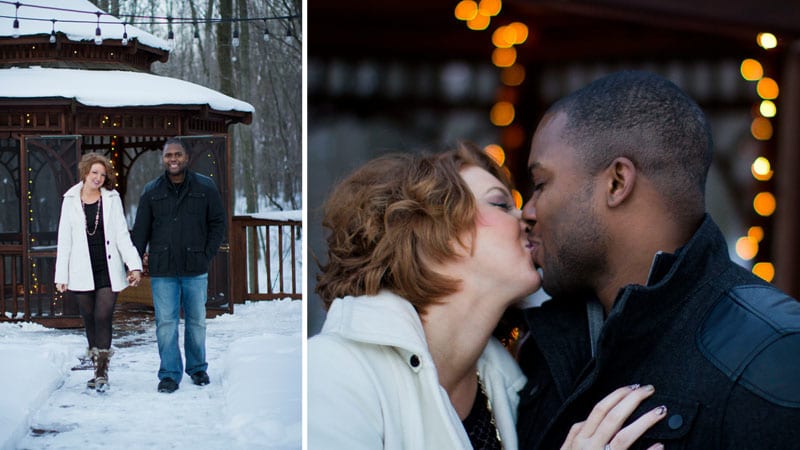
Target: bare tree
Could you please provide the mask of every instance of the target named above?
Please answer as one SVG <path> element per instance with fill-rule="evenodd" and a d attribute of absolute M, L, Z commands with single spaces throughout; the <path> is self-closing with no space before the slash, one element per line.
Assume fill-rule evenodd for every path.
<path fill-rule="evenodd" d="M 301 208 L 302 140 L 302 43 L 301 2 L 297 0 L 199 0 L 176 1 L 147 0 L 93 0 L 97 7 L 123 18 L 133 15 L 183 17 L 197 20 L 174 24 L 175 44 L 167 64 L 155 64 L 153 72 L 190 81 L 216 89 L 225 94 L 249 102 L 255 109 L 252 125 L 235 125 L 232 134 L 233 161 L 232 166 L 234 188 L 238 197 L 245 197 L 245 204 L 239 208 L 251 213 L 265 207 L 272 209 L 297 209 Z M 166 39 L 168 25 L 140 23 L 139 27 Z M 240 46 L 232 47 L 233 31 L 238 28 Z M 269 34 L 264 38 L 265 28 Z"/>

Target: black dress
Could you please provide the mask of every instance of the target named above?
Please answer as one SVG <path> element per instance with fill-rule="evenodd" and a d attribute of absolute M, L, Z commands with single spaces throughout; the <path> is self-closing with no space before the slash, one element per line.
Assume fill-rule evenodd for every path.
<path fill-rule="evenodd" d="M 102 202 L 99 201 L 92 204 L 84 204 L 84 212 L 86 217 L 87 235 L 90 258 L 92 268 L 95 290 L 105 287 L 111 286 L 107 260 L 102 207 Z M 97 218 L 97 225 L 95 229 L 95 222 Z"/>
<path fill-rule="evenodd" d="M 502 444 L 495 424 L 488 400 L 481 382 L 479 378 L 479 384 L 473 406 L 469 414 L 462 422 L 472 445 L 475 450 L 502 450 Z"/>

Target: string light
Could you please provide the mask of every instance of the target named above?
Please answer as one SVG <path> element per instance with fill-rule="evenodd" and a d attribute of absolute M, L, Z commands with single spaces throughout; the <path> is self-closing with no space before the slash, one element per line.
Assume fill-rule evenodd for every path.
<path fill-rule="evenodd" d="M 20 20 L 61 22 L 68 23 L 91 23 L 96 25 L 95 32 L 95 44 L 102 45 L 102 37 L 101 24 L 120 25 L 120 21 L 116 17 L 101 11 L 91 11 L 25 3 L 17 1 L 0 0 L 0 4 L 15 5 L 15 11 L 12 36 L 17 39 L 20 35 Z M 265 25 L 264 40 L 268 40 L 270 35 L 265 23 L 269 20 L 284 20 L 289 21 L 289 27 L 286 35 L 287 39 L 294 38 L 295 34 L 291 31 L 291 20 L 301 18 L 299 13 L 281 15 L 256 17 L 239 17 L 198 19 L 194 17 L 181 17 L 146 15 L 129 15 L 130 20 L 122 22 L 124 31 L 123 36 L 123 45 L 127 45 L 129 40 L 127 36 L 127 23 L 136 23 L 142 25 L 160 25 L 165 23 L 169 25 L 168 40 L 174 40 L 173 23 L 182 24 L 191 24 L 195 26 L 194 38 L 199 40 L 199 32 L 198 21 L 206 24 L 225 23 L 234 23 L 254 21 L 263 21 Z M 18 11 L 21 6 L 33 9 L 96 15 L 96 19 L 90 20 L 60 19 L 36 17 L 19 17 Z M 110 19 L 103 20 L 101 16 L 108 16 Z M 0 18 L 10 18 L 12 17 L 0 15 Z M 51 34 L 51 41 L 55 30 Z"/>
<path fill-rule="evenodd" d="M 198 22 L 196 20 L 193 22 L 194 32 L 194 38 L 195 40 L 199 40 L 200 38 Z"/>
<path fill-rule="evenodd" d="M 240 43 L 238 24 L 233 31 L 232 44 L 233 47 L 238 47 Z"/>
<path fill-rule="evenodd" d="M 268 29 L 267 22 L 268 21 L 264 20 L 264 28 L 263 39 L 266 43 L 267 42 L 270 40 L 270 34 Z"/>
<path fill-rule="evenodd" d="M 16 9 L 15 10 L 15 17 L 13 23 L 13 28 L 12 37 L 15 38 L 19 38 L 20 34 L 19 30 L 20 26 L 18 15 L 18 10 L 21 5 L 21 3 L 17 2 L 15 4 Z"/>
<path fill-rule="evenodd" d="M 168 39 L 170 48 L 174 48 L 174 40 L 175 38 L 172 25 L 173 19 L 172 15 L 167 17 L 168 27 Z"/>
<path fill-rule="evenodd" d="M 100 18 L 102 14 L 102 13 L 98 11 L 98 12 L 94 13 L 97 15 L 97 27 L 95 31 L 95 37 L 94 41 L 95 45 L 99 45 L 98 46 L 102 44 L 102 39 L 100 25 Z"/>
<path fill-rule="evenodd" d="M 127 24 L 127 22 L 123 22 L 123 34 L 121 43 L 123 46 L 127 46 L 128 44 Z"/>
<path fill-rule="evenodd" d="M 52 27 L 50 36 L 49 41 L 51 44 L 55 44 L 56 43 L 56 39 L 55 26 L 56 21 L 55 19 L 51 19 L 52 23 Z"/>

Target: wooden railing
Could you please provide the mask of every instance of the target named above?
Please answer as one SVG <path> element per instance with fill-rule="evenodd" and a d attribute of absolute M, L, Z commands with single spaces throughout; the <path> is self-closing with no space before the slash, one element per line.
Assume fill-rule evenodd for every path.
<path fill-rule="evenodd" d="M 247 300 L 302 299 L 301 253 L 299 249 L 303 224 L 298 220 L 275 220 L 236 215 L 232 221 L 229 250 L 219 252 L 217 259 L 227 255 L 230 259 L 229 271 L 211 271 L 219 275 L 219 280 L 208 279 L 210 290 L 224 292 L 229 283 L 233 303 L 241 303 Z M 56 251 L 55 246 L 39 246 L 31 248 L 27 253 L 18 239 L 5 239 L 6 243 L 0 245 L 0 321 L 32 321 L 59 328 L 80 327 L 82 323 L 76 303 L 71 295 L 63 295 L 55 292 L 53 279 Z M 143 284 L 137 288 L 126 289 L 120 297 L 120 301 L 139 301 L 152 304 L 149 286 Z M 233 312 L 233 304 L 224 301 L 223 311 Z M 209 297 L 209 305 L 218 299 Z M 221 258 L 222 264 L 226 264 L 227 259 Z"/>
<path fill-rule="evenodd" d="M 25 307 L 22 301 L 25 289 L 24 278 L 22 271 L 22 245 L 9 245 L 7 246 L 0 246 L 0 318 L 5 319 L 21 318 L 24 314 Z"/>
<path fill-rule="evenodd" d="M 232 222 L 230 250 L 232 268 L 230 278 L 234 303 L 241 303 L 247 300 L 270 300 L 286 298 L 302 299 L 302 277 L 299 261 L 301 253 L 298 249 L 302 231 L 302 222 L 298 220 L 275 220 L 242 216 L 234 216 Z"/>

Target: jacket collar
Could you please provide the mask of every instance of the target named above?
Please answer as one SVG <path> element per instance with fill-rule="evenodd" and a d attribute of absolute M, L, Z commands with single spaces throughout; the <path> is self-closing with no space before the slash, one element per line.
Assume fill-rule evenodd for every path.
<path fill-rule="evenodd" d="M 659 254 L 655 256 L 647 286 L 637 285 L 629 285 L 620 290 L 604 327 L 615 330 L 619 333 L 624 334 L 616 337 L 636 340 L 652 335 L 659 321 L 672 317 L 673 313 L 693 298 L 696 291 L 717 278 L 728 266 L 717 261 L 729 261 L 727 245 L 723 235 L 710 216 L 706 214 L 700 226 L 689 241 L 674 254 Z M 622 322 L 625 326 L 617 326 Z"/>
<path fill-rule="evenodd" d="M 727 268 L 717 261 L 728 261 L 727 245 L 721 232 L 710 216 L 706 215 L 698 229 L 689 241 L 674 254 L 661 254 L 655 256 L 648 285 L 628 285 L 620 290 L 614 305 L 601 331 L 598 357 L 604 358 L 615 353 L 610 349 L 625 344 L 625 354 L 649 347 L 648 342 L 658 339 L 660 327 L 675 317 L 674 312 L 691 299 L 693 293 L 703 285 L 713 281 Z M 574 382 L 591 358 L 585 302 L 594 299 L 556 299 L 545 302 L 541 307 L 526 309 L 525 314 L 531 338 L 547 362 L 562 400 L 574 389 Z M 521 364 L 540 364 L 534 360 L 528 362 L 525 354 L 533 350 L 523 345 L 520 356 Z"/>
<path fill-rule="evenodd" d="M 337 299 L 332 303 L 321 332 L 335 334 L 354 341 L 372 344 L 396 347 L 414 354 L 427 354 L 427 344 L 420 316 L 409 301 L 387 290 L 383 290 L 374 296 L 349 296 Z"/>
<path fill-rule="evenodd" d="M 80 198 L 80 193 L 84 183 L 81 181 L 69 188 L 63 195 L 63 197 L 73 197 Z M 111 196 L 118 195 L 117 190 L 109 190 L 103 187 L 100 188 L 102 197 L 107 198 Z"/>

